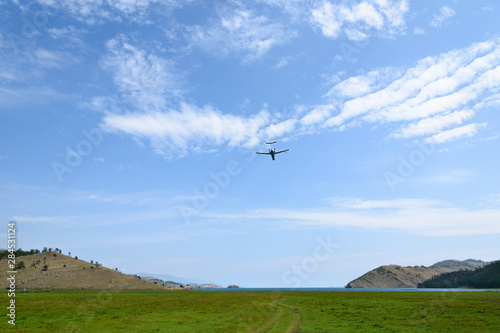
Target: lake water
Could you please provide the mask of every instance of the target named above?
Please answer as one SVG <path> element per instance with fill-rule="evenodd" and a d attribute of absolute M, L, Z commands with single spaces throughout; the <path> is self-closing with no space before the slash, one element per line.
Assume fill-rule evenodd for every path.
<path fill-rule="evenodd" d="M 355 291 L 361 291 L 368 292 L 372 291 L 385 292 L 469 292 L 492 291 L 500 291 L 500 289 L 476 289 L 454 288 L 447 289 L 435 288 L 200 288 L 195 290 L 212 291 L 342 291 L 346 292 Z"/>

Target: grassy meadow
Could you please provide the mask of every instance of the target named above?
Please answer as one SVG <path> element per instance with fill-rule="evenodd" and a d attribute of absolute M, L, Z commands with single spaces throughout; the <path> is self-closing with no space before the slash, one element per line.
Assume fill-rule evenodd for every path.
<path fill-rule="evenodd" d="M 29 291 L 16 294 L 16 326 L 9 325 L 5 314 L 0 331 L 19 332 L 355 332 L 364 331 L 389 332 L 500 332 L 500 292 L 398 292 L 324 291 Z"/>

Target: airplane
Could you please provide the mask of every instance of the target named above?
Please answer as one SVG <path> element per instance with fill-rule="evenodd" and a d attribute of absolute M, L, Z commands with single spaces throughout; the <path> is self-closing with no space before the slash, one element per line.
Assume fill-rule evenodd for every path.
<path fill-rule="evenodd" d="M 275 148 L 272 148 L 272 144 L 274 144 L 278 141 L 273 141 L 271 142 L 267 142 L 265 143 L 271 145 L 271 147 L 268 151 L 270 152 L 256 152 L 256 154 L 263 155 L 271 155 L 273 161 L 274 159 L 275 161 L 275 155 L 281 153 L 289 151 L 289 149 L 282 150 L 277 152 Z"/>

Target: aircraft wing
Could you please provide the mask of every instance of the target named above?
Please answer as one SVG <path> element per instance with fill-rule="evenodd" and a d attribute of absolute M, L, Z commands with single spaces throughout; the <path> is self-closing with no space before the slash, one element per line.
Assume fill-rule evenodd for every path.
<path fill-rule="evenodd" d="M 259 155 L 261 154 L 270 155 L 272 154 L 268 152 L 256 152 L 256 154 L 260 154 Z"/>
<path fill-rule="evenodd" d="M 279 154 L 280 153 L 289 151 L 289 149 L 284 149 L 286 150 L 276 151 L 275 154 Z"/>

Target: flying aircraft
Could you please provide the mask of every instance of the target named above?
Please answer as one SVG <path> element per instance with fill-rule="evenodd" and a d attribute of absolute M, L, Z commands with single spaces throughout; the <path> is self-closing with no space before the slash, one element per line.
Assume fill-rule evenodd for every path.
<path fill-rule="evenodd" d="M 281 153 L 289 151 L 289 149 L 282 150 L 280 151 L 276 151 L 276 149 L 272 147 L 272 144 L 275 144 L 276 142 L 277 141 L 273 141 L 271 142 L 267 142 L 265 143 L 271 145 L 271 149 L 270 147 L 268 151 L 269 152 L 256 152 L 256 154 L 263 155 L 271 155 L 273 161 L 274 159 L 275 161 L 275 155 Z"/>

